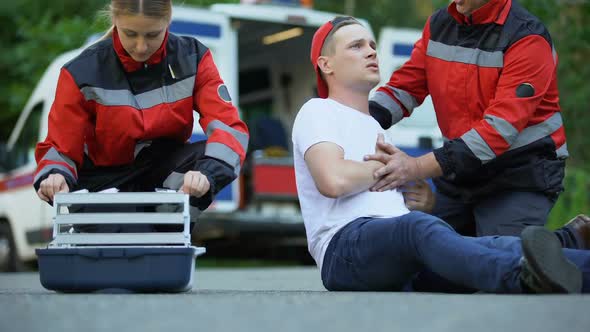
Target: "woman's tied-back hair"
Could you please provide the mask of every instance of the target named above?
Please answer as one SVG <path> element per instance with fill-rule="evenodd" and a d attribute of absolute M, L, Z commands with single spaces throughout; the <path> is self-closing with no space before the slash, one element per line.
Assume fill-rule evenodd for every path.
<path fill-rule="evenodd" d="M 102 16 L 108 17 L 111 21 L 115 17 L 125 15 L 142 15 L 151 18 L 160 18 L 169 21 L 171 20 L 172 10 L 172 0 L 111 0 L 111 2 L 106 9 L 102 11 Z M 103 40 L 111 37 L 114 26 L 113 25 L 100 40 Z"/>
<path fill-rule="evenodd" d="M 122 15 L 143 15 L 152 18 L 160 18 L 170 20 L 172 12 L 172 0 L 111 0 L 111 4 L 108 6 L 111 17 Z"/>

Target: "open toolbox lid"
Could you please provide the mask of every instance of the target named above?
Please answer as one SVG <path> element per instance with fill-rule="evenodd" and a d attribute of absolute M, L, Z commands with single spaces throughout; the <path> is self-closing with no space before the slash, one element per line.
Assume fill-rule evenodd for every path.
<path fill-rule="evenodd" d="M 136 193 L 57 193 L 54 198 L 53 238 L 47 249 L 57 248 L 115 246 L 138 246 L 145 247 L 180 246 L 187 247 L 191 246 L 189 199 L 187 194 L 172 192 L 140 192 Z M 181 232 L 163 232 L 153 231 L 141 233 L 85 233 L 72 231 L 76 226 L 98 224 L 138 224 L 183 225 Z M 99 212 L 74 212 L 70 211 L 83 206 L 99 207 Z M 148 207 L 152 207 L 153 212 L 136 212 L 136 207 Z M 204 253 L 205 248 L 197 248 L 197 255 Z M 117 212 L 123 207 L 128 207 L 129 212 Z"/>

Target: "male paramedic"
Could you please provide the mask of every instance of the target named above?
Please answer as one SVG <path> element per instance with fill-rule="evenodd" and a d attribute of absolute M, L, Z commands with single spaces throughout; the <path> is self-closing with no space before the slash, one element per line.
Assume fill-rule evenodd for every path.
<path fill-rule="evenodd" d="M 388 128 L 413 112 L 429 94 L 432 98 L 438 123 L 445 140 L 443 147 L 418 158 L 411 158 L 393 146 L 385 149 L 387 153 L 368 157 L 388 164 L 375 172 L 378 178 L 386 174 L 371 190 L 387 190 L 416 179 L 434 178 L 437 189 L 433 214 L 443 219 L 463 235 L 519 235 L 527 225 L 545 225 L 549 213 L 563 189 L 565 160 L 568 155 L 564 126 L 560 108 L 557 81 L 558 58 L 550 34 L 542 23 L 514 0 L 453 0 L 447 8 L 436 11 L 427 21 L 421 38 L 415 45 L 409 61 L 393 73 L 388 83 L 377 90 L 370 103 L 370 112 L 384 128 Z M 559 230 L 558 234 L 564 247 L 583 249 L 568 230 Z M 567 229 L 590 228 L 582 223 L 569 224 Z"/>

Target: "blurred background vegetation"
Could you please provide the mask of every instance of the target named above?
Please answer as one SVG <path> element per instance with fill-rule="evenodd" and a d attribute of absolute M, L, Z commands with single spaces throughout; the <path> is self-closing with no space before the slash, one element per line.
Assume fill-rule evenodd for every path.
<path fill-rule="evenodd" d="M 6 141 L 21 110 L 47 65 L 60 53 L 80 46 L 93 33 L 104 31 L 110 22 L 96 13 L 105 7 L 109 0 L 21 0 L 16 1 L 3 1 L 0 5 L 0 44 L 3 50 L 0 54 L 0 71 L 3 75 L 0 85 L 0 141 Z M 551 32 L 559 57 L 559 70 L 558 75 L 562 109 L 565 119 L 570 155 L 568 166 L 565 192 L 551 214 L 550 227 L 556 227 L 579 212 L 590 213 L 590 149 L 585 148 L 590 140 L 586 137 L 590 127 L 590 117 L 587 113 L 590 105 L 590 66 L 587 62 L 590 58 L 590 0 L 519 0 L 525 7 L 543 21 Z M 389 0 L 315 0 L 314 9 L 347 14 L 367 19 L 376 33 L 384 26 L 422 28 L 427 17 L 436 9 L 448 5 L 448 0 L 393 1 Z M 186 0 L 173 2 L 177 4 L 207 6 L 213 3 L 238 3 L 239 0 Z"/>

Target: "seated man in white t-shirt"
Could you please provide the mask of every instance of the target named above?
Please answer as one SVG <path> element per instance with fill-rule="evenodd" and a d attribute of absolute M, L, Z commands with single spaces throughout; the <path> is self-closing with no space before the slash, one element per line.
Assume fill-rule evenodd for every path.
<path fill-rule="evenodd" d="M 413 275 L 424 270 L 428 270 L 453 283 L 482 291 L 504 293 L 537 292 L 580 292 L 582 285 L 582 274 L 576 265 L 590 264 L 590 251 L 563 249 L 554 234 L 539 227 L 530 227 L 523 232 L 522 239 L 515 237 L 491 237 L 469 238 L 460 236 L 442 220 L 425 213 L 408 210 L 399 191 L 372 192 L 367 190 L 377 182 L 372 173 L 384 165 L 378 161 L 363 161 L 365 156 L 376 151 L 376 139 L 383 140 L 383 128 L 368 114 L 368 93 L 379 81 L 379 70 L 373 37 L 359 22 L 351 18 L 338 18 L 319 27 L 313 38 L 311 60 L 318 77 L 318 98 L 308 101 L 300 110 L 295 121 L 293 131 L 294 160 L 298 193 L 307 234 L 309 250 L 321 270 L 322 280 L 327 290 L 400 290 Z"/>

